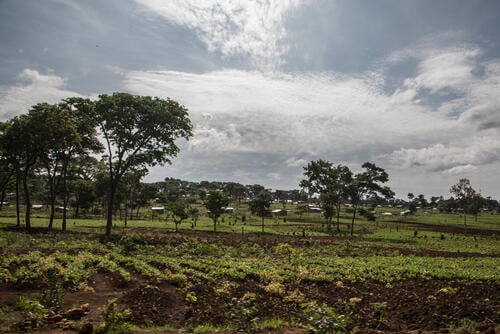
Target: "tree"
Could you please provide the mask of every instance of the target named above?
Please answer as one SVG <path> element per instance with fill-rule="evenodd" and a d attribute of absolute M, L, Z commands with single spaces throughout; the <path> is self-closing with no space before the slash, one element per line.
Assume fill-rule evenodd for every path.
<path fill-rule="evenodd" d="M 38 155 L 39 155 L 39 160 L 45 169 L 49 194 L 50 215 L 48 229 L 52 229 L 54 220 L 57 189 L 65 176 L 66 170 L 73 152 L 81 148 L 80 137 L 75 126 L 70 117 L 68 112 L 57 105 L 50 105 L 46 103 L 42 103 L 34 106 L 30 112 L 31 121 L 38 125 L 37 131 L 40 131 Z M 63 230 L 66 230 L 64 225 Z"/>
<path fill-rule="evenodd" d="M 185 219 L 189 218 L 189 216 L 188 205 L 182 200 L 177 200 L 174 202 L 170 202 L 168 205 L 168 210 L 172 212 L 173 219 L 175 226 L 175 232 L 178 232 L 178 225 L 182 223 Z"/>
<path fill-rule="evenodd" d="M 246 186 L 248 195 L 252 198 L 256 197 L 261 191 L 265 190 L 265 187 L 259 184 L 256 184 L 252 185 L 248 185 Z"/>
<path fill-rule="evenodd" d="M 205 208 L 209 211 L 209 215 L 213 221 L 214 225 L 214 232 L 216 232 L 216 227 L 218 218 L 224 213 L 224 208 L 229 205 L 229 200 L 227 196 L 221 192 L 215 190 L 211 190 L 207 196 L 204 204 Z"/>
<path fill-rule="evenodd" d="M 14 167 L 16 176 L 16 208 L 18 220 L 18 226 L 20 225 L 19 218 L 19 197 L 17 189 L 20 183 L 22 183 L 24 196 L 25 212 L 25 221 L 27 233 L 31 233 L 31 201 L 29 185 L 29 179 L 38 160 L 41 150 L 41 144 L 44 136 L 42 125 L 33 121 L 33 115 L 30 113 L 15 117 L 9 121 L 8 125 L 5 126 L 4 133 L 2 137 L 1 147 L 8 161 L 12 163 Z"/>
<path fill-rule="evenodd" d="M 337 231 L 340 231 L 340 208 L 342 203 L 347 199 L 349 187 L 352 182 L 352 173 L 348 167 L 340 164 L 335 167 L 330 162 L 321 160 L 311 161 L 304 169 L 304 174 L 307 178 L 300 182 L 300 187 L 308 189 L 310 195 L 319 194 L 322 207 L 328 224 L 327 228 L 331 231 L 331 224 L 334 213 L 337 212 Z"/>
<path fill-rule="evenodd" d="M 270 210 L 269 210 L 271 203 L 273 199 L 272 195 L 266 190 L 261 190 L 249 204 L 251 212 L 256 215 L 260 216 L 262 220 L 262 232 L 264 232 L 264 223 L 265 217 L 270 214 Z"/>
<path fill-rule="evenodd" d="M 198 208 L 194 207 L 189 207 L 188 211 L 192 221 L 192 228 L 196 227 L 196 225 L 200 215 L 200 211 Z"/>
<path fill-rule="evenodd" d="M 118 189 L 119 189 L 117 199 L 118 208 L 120 209 L 120 218 L 122 217 L 121 205 L 123 202 L 124 210 L 124 225 L 127 226 L 128 219 L 129 213 L 129 207 L 132 214 L 134 207 L 134 198 L 137 197 L 141 182 L 140 181 L 147 173 L 147 169 L 131 169 L 123 175 L 120 183 Z"/>
<path fill-rule="evenodd" d="M 4 138 L 5 132 L 8 126 L 8 123 L 0 122 L 0 210 L 2 209 L 7 189 L 12 181 L 14 172 L 14 167 L 3 148 L 2 149 L 2 145 Z"/>
<path fill-rule="evenodd" d="M 111 235 L 114 202 L 118 186 L 123 175 L 130 169 L 140 169 L 159 164 L 171 163 L 170 159 L 178 154 L 179 148 L 176 144 L 176 139 L 181 138 L 187 139 L 192 136 L 192 127 L 186 108 L 173 100 L 139 96 L 123 93 L 115 93 L 111 95 L 101 95 L 95 105 L 95 115 L 98 126 L 105 143 L 105 157 L 108 171 L 109 183 L 109 188 L 107 196 L 107 211 L 106 237 Z"/>
<path fill-rule="evenodd" d="M 242 199 L 246 197 L 248 192 L 247 193 L 247 188 L 243 185 L 239 183 L 231 182 L 229 182 L 224 185 L 224 191 L 232 200 L 237 201 L 240 203 Z"/>
<path fill-rule="evenodd" d="M 472 187 L 469 180 L 465 178 L 458 180 L 457 184 L 453 185 L 450 189 L 450 193 L 454 195 L 458 201 L 460 206 L 463 211 L 464 217 L 464 226 L 466 229 L 466 216 L 467 206 L 468 202 L 472 200 L 475 196 L 476 192 Z"/>
<path fill-rule="evenodd" d="M 351 236 L 353 235 L 354 225 L 357 208 L 363 199 L 368 195 L 382 195 L 386 197 L 394 197 L 394 192 L 389 187 L 383 186 L 380 184 L 388 182 L 388 175 L 385 170 L 369 162 L 365 162 L 362 166 L 366 171 L 356 174 L 348 190 L 350 199 L 353 206 L 353 214 L 351 222 Z"/>
<path fill-rule="evenodd" d="M 73 171 L 80 166 L 82 159 L 88 161 L 96 161 L 89 155 L 98 153 L 103 150 L 103 146 L 97 137 L 96 125 L 97 127 L 96 119 L 93 114 L 93 110 L 94 104 L 91 100 L 78 97 L 72 97 L 63 100 L 58 107 L 65 112 L 76 129 L 76 132 L 78 136 L 77 140 L 68 143 L 64 150 L 60 152 L 62 162 L 59 176 L 60 180 L 57 182 L 60 187 L 60 192 L 63 198 L 63 209 L 62 230 L 65 231 L 67 224 L 67 209 L 70 197 L 70 192 L 68 188 L 68 179 L 75 178 L 71 175 L 69 175 L 69 171 Z"/>
<path fill-rule="evenodd" d="M 420 207 L 424 208 L 428 206 L 428 203 L 423 194 L 419 194 L 417 198 L 418 198 L 418 202 L 420 206 Z"/>

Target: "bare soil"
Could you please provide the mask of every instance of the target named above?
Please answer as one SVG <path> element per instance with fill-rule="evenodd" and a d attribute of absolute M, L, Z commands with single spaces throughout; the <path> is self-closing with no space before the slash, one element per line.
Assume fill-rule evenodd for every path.
<path fill-rule="evenodd" d="M 287 284 L 287 293 L 294 291 L 306 300 L 313 300 L 333 306 L 338 313 L 350 315 L 352 321 L 348 328 L 354 333 L 448 333 L 450 324 L 457 324 L 467 318 L 476 326 L 471 332 L 500 334 L 500 282 L 424 279 L 401 280 L 390 284 L 373 281 L 351 283 L 347 282 L 303 280 L 299 282 Z M 215 282 L 198 282 L 188 290 L 198 298 L 195 302 L 186 301 L 186 291 L 179 287 L 162 282 L 153 281 L 136 274 L 130 282 L 125 282 L 109 273 L 97 272 L 88 283 L 89 291 L 65 292 L 61 312 L 85 304 L 89 304 L 89 312 L 64 333 L 85 332 L 92 325 L 102 323 L 102 311 L 109 300 L 116 298 L 119 310 L 130 309 L 130 322 L 142 327 L 167 326 L 174 328 L 193 328 L 197 325 L 210 323 L 215 325 L 240 324 L 240 332 L 250 331 L 247 326 L 253 318 L 266 319 L 278 318 L 295 323 L 306 320 L 298 297 L 294 300 L 285 297 L 283 293 L 271 293 L 265 290 L 258 277 L 248 276 L 232 285 L 222 292 L 217 289 Z M 343 244 L 347 238 L 339 237 L 305 237 L 278 235 L 241 235 L 195 232 L 159 234 L 153 229 L 139 229 L 134 232 L 139 233 L 146 244 L 181 244 L 195 235 L 201 240 L 228 245 L 250 242 L 258 243 L 262 247 L 270 248 L 284 242 L 297 246 L 305 246 L 315 244 Z M 21 296 L 32 297 L 39 294 L 41 288 L 34 283 L 30 286 L 18 287 L 0 283 L 0 306 L 13 308 Z M 418 250 L 420 256 L 462 257 L 481 256 L 475 253 L 440 252 L 425 250 Z M 403 248 L 391 248 L 373 246 L 369 252 L 387 252 L 398 251 L 404 254 L 415 254 Z M 11 312 L 2 320 L 12 325 L 23 323 L 22 315 Z M 36 333 L 62 333 L 61 327 L 50 323 L 46 329 L 36 330 Z M 304 327 L 265 331 L 275 333 L 295 333 L 308 332 Z M 247 304 L 241 304 L 245 296 L 252 296 Z M 20 327 L 20 331 L 30 331 L 29 327 Z"/>

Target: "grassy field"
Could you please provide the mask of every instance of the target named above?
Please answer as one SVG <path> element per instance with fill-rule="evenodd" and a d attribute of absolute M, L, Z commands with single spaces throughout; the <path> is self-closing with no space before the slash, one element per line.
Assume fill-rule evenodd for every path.
<path fill-rule="evenodd" d="M 418 212 L 414 215 L 381 217 L 375 221 L 357 220 L 353 237 L 349 232 L 350 215 L 342 211 L 340 232 L 328 232 L 320 214 L 307 214 L 265 219 L 265 234 L 261 233 L 261 219 L 249 214 L 246 206 L 241 205 L 237 214 L 223 216 L 213 234 L 213 221 L 202 215 L 194 228 L 189 220 L 182 223 L 178 233 L 174 233 L 174 225 L 167 216 L 152 217 L 146 209 L 141 212 L 143 220 L 115 220 L 112 239 L 103 239 L 105 221 L 101 218 L 68 219 L 68 233 L 49 232 L 42 229 L 49 223 L 44 213 L 36 213 L 33 218 L 36 233 L 29 235 L 11 228 L 15 221 L 12 210 L 3 211 L 0 220 L 0 314 L 1 332 L 48 328 L 55 333 L 61 329 L 92 332 L 166 332 L 184 329 L 194 332 L 234 331 L 271 332 L 285 328 L 290 332 L 348 332 L 354 329 L 368 332 L 374 329 L 391 332 L 421 329 L 457 332 L 496 328 L 500 320 L 500 216 L 488 214 L 468 218 L 467 230 L 460 215 Z M 81 316 L 65 322 L 61 319 L 70 309 L 81 309 Z M 392 208 L 379 208 L 378 212 L 397 211 Z M 55 229 L 60 229 L 58 218 Z"/>

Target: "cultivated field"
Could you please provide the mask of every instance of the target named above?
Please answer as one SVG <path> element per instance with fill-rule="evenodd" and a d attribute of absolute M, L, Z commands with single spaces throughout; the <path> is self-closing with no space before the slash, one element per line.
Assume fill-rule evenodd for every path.
<path fill-rule="evenodd" d="M 64 329 L 80 333 L 115 332 L 162 333 L 182 330 L 192 332 L 271 332 L 278 333 L 391 332 L 425 331 L 498 333 L 500 329 L 500 216 L 489 214 L 468 217 L 466 229 L 459 215 L 417 212 L 414 216 L 381 216 L 374 222 L 356 220 L 354 237 L 349 235 L 350 214 L 342 212 L 341 232 L 327 233 L 321 215 L 309 213 L 265 219 L 265 234 L 261 233 L 260 218 L 249 215 L 245 206 L 239 206 L 237 214 L 225 215 L 214 234 L 212 221 L 202 215 L 194 227 L 189 219 L 182 223 L 178 233 L 174 233 L 174 225 L 167 216 L 152 216 L 145 209 L 140 220 L 116 220 L 113 238 L 106 240 L 102 237 L 105 223 L 100 218 L 70 219 L 67 233 L 45 231 L 47 220 L 44 212 L 35 213 L 33 235 L 22 233 L 13 228 L 14 214 L 7 210 L 0 219 L 0 332 L 33 331 L 37 333 L 56 333 Z M 380 212 L 398 210 L 381 207 Z"/>

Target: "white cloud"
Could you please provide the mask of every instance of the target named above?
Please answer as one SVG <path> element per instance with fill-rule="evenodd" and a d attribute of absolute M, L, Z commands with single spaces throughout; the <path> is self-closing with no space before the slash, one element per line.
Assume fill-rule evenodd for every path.
<path fill-rule="evenodd" d="M 228 0 L 223 1 L 209 0 L 199 1 L 191 0 L 183 1 L 135 0 L 140 4 L 171 22 L 194 30 L 210 51 L 219 51 L 223 56 L 245 55 L 249 56 L 255 65 L 262 69 L 272 69 L 280 64 L 281 57 L 287 50 L 287 46 L 282 42 L 286 34 L 284 24 L 287 13 L 306 1 L 304 0 Z"/>
<path fill-rule="evenodd" d="M 409 168 L 417 166 L 422 167 L 429 171 L 437 171 L 455 174 L 477 168 L 483 165 L 500 162 L 500 140 L 496 131 L 491 131 L 481 136 L 470 136 L 463 140 L 446 144 L 440 143 L 417 149 L 415 148 L 402 148 L 393 152 L 388 156 L 393 165 L 403 168 Z"/>
<path fill-rule="evenodd" d="M 461 92 L 468 88 L 476 80 L 472 72 L 476 68 L 475 59 L 480 53 L 478 49 L 453 49 L 451 50 L 439 50 L 434 54 L 430 55 L 421 61 L 418 67 L 418 74 L 415 78 L 409 79 L 405 82 L 405 86 L 414 87 L 418 89 L 427 88 L 433 93 L 437 93 L 440 90 L 448 88 L 453 90 L 457 90 Z"/>
<path fill-rule="evenodd" d="M 410 77 L 392 95 L 384 91 L 385 70 L 367 74 L 341 75 L 333 72 L 292 74 L 231 70 L 224 70 L 198 74 L 170 71 L 124 71 L 124 87 L 134 93 L 170 97 L 179 101 L 188 107 L 195 126 L 194 137 L 188 145 L 192 152 L 205 157 L 215 152 L 219 157 L 225 155 L 232 158 L 210 161 L 222 170 L 225 164 L 247 159 L 259 155 L 281 167 L 280 173 L 296 180 L 296 175 L 289 175 L 293 169 L 300 176 L 300 167 L 308 160 L 321 158 L 354 166 L 369 159 L 400 176 L 421 174 L 438 172 L 444 182 L 457 175 L 475 173 L 486 166 L 500 164 L 500 141 L 498 134 L 500 119 L 498 94 L 500 79 L 500 61 L 481 62 L 482 51 L 475 47 L 465 48 L 445 47 L 422 53 L 415 66 L 415 75 Z M 260 178 L 273 182 L 269 174 L 262 172 Z M 450 90 L 454 93 L 439 99 L 441 92 Z M 258 168 L 250 167 L 256 174 Z"/>
<path fill-rule="evenodd" d="M 474 171 L 478 169 L 478 167 L 473 165 L 467 164 L 466 165 L 460 166 L 456 166 L 449 169 L 444 172 L 450 174 L 455 175 L 463 175 Z"/>
<path fill-rule="evenodd" d="M 29 69 L 25 69 L 17 76 L 22 83 L 12 86 L 0 86 L 0 119 L 5 120 L 14 116 L 27 112 L 31 106 L 40 102 L 57 103 L 62 99 L 71 96 L 81 96 L 77 93 L 63 89 L 66 83 L 66 79 L 53 74 L 42 74 L 35 70 Z"/>
<path fill-rule="evenodd" d="M 304 75 L 266 74 L 254 72 L 226 70 L 200 74 L 193 74 L 171 71 L 131 71 L 127 73 L 124 82 L 126 89 L 135 93 L 173 98 L 188 106 L 195 124 L 195 136 L 190 143 L 190 148 L 199 152 L 204 150 L 259 152 L 278 154 L 298 155 L 306 152 L 310 154 L 327 154 L 339 157 L 356 156 L 361 151 L 394 148 L 405 143 L 410 144 L 418 137 L 435 137 L 432 133 L 445 128 L 448 120 L 437 114 L 428 113 L 419 105 L 406 101 L 397 101 L 381 92 L 377 79 L 372 76 L 340 76 L 330 73 L 323 73 Z M 212 118 L 204 117 L 208 113 Z"/>
<path fill-rule="evenodd" d="M 295 157 L 289 157 L 285 162 L 285 164 L 289 167 L 305 166 L 307 163 L 307 161 L 303 159 Z"/>

